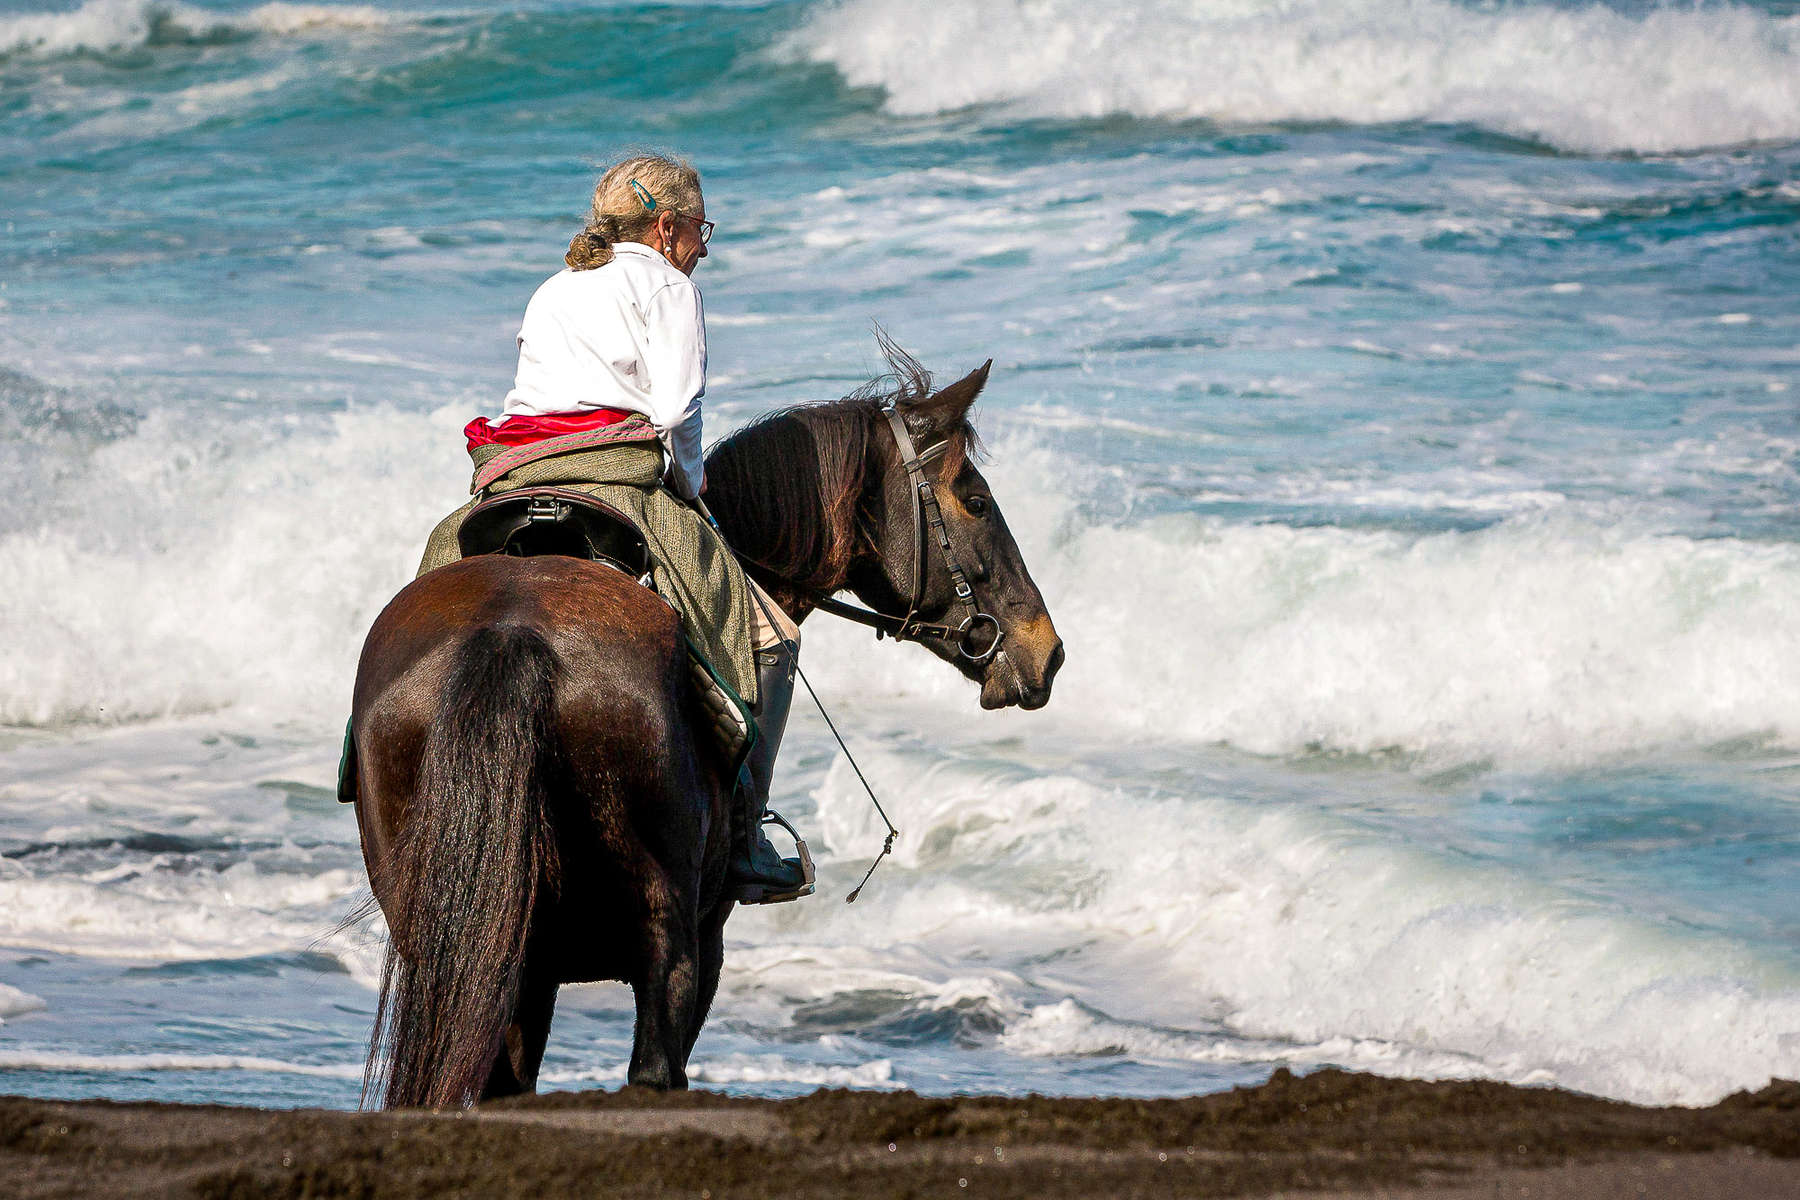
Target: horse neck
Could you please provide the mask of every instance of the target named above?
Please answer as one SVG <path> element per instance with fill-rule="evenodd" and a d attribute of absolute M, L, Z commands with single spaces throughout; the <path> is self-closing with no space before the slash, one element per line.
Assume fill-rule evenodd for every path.
<path fill-rule="evenodd" d="M 869 416 L 862 405 L 841 402 L 777 415 L 748 427 L 722 443 L 708 460 L 708 502 L 726 536 L 759 583 L 797 621 L 811 612 L 817 599 L 842 589 L 859 558 L 867 553 L 858 534 L 858 515 L 874 472 L 870 461 Z"/>

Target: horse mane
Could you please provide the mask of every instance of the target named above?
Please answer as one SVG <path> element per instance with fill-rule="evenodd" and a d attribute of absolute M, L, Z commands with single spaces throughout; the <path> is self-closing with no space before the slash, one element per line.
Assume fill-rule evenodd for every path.
<path fill-rule="evenodd" d="M 887 433 L 882 410 L 891 404 L 904 414 L 916 435 L 920 426 L 938 426 L 950 404 L 932 393 L 932 374 L 877 326 L 876 336 L 890 369 L 838 400 L 795 405 L 764 415 L 716 443 L 705 462 L 709 489 L 726 498 L 715 513 L 729 541 L 767 577 L 819 593 L 840 585 L 854 553 L 860 528 L 858 508 L 873 462 L 871 435 Z M 979 437 L 960 413 L 942 459 L 944 478 L 953 478 L 965 461 L 980 453 Z"/>

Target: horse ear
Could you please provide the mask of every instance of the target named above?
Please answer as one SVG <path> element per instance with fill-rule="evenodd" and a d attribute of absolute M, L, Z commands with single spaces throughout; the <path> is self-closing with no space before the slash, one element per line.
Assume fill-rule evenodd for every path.
<path fill-rule="evenodd" d="M 993 362 L 990 358 L 983 365 L 957 381 L 941 389 L 917 405 L 914 410 L 935 432 L 946 435 L 963 426 L 969 412 L 986 383 Z"/>

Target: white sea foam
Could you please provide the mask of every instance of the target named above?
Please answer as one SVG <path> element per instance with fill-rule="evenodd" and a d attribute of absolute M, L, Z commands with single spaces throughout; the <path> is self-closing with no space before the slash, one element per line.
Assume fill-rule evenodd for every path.
<path fill-rule="evenodd" d="M 1472 1056 L 1419 1050 L 1393 1041 L 1334 1037 L 1310 1045 L 1235 1036 L 1221 1032 L 1197 1033 L 1153 1028 L 1109 1019 L 1069 999 L 1031 1007 L 1008 1025 L 998 1041 L 1007 1051 L 1033 1057 L 1120 1055 L 1140 1060 L 1232 1064 L 1263 1064 L 1277 1061 L 1291 1067 L 1338 1066 L 1394 1076 L 1441 1079 L 1490 1077 L 1492 1069 Z M 1548 1073 L 1533 1072 L 1513 1080 L 1522 1083 L 1550 1082 Z"/>
<path fill-rule="evenodd" d="M 0 1071 L 126 1073 L 223 1071 L 288 1074 L 340 1079 L 361 1079 L 363 1064 L 305 1064 L 253 1056 L 226 1055 L 148 1054 L 90 1055 L 24 1050 L 0 1050 Z"/>
<path fill-rule="evenodd" d="M 84 955 L 163 962 L 251 956 L 321 946 L 333 927 L 334 914 L 357 894 L 364 881 L 350 870 L 332 869 L 313 874 L 270 875 L 259 871 L 252 862 L 240 862 L 221 871 L 177 871 L 152 864 L 85 877 L 61 874 L 33 877 L 14 869 L 0 875 L 0 944 Z M 349 940 L 342 947 L 346 959 L 355 959 Z"/>
<path fill-rule="evenodd" d="M 440 419 L 384 413 L 341 417 L 317 435 L 227 434 L 214 442 L 189 443 L 178 420 L 151 420 L 140 435 L 96 449 L 82 478 L 64 477 L 109 516 L 104 526 L 76 527 L 59 523 L 0 537 L 0 548 L 14 569 L 14 587 L 0 595 L 0 625 L 39 632 L 33 651 L 0 660 L 0 722 L 22 724 L 117 721 L 245 704 L 252 710 L 272 703 L 277 714 L 343 712 L 360 642 L 379 607 L 409 579 L 426 532 L 456 500 L 455 428 L 467 414 L 448 410 Z M 441 459 L 398 451 L 416 445 L 443 445 Z"/>
<path fill-rule="evenodd" d="M 699 1082 L 721 1084 L 793 1083 L 814 1087 L 840 1087 L 870 1089 L 898 1088 L 902 1085 L 894 1080 L 892 1060 L 879 1059 L 851 1066 L 824 1066 L 791 1062 L 778 1055 L 736 1055 L 719 1060 L 698 1062 L 690 1069 L 691 1078 Z"/>
<path fill-rule="evenodd" d="M 166 6 L 147 0 L 89 0 L 74 12 L 32 13 L 0 18 L 0 53 L 29 52 L 46 55 L 71 53 L 82 50 L 103 51 L 144 44 L 149 38 L 156 15 L 167 10 Z"/>
<path fill-rule="evenodd" d="M 1070 651 L 1056 712 L 1070 708 L 1122 732 L 1199 743 L 1224 742 L 1258 754 L 1406 752 L 1438 762 L 1588 763 L 1653 748 L 1760 738 L 1800 747 L 1800 546 L 1637 532 L 1559 510 L 1470 532 L 1423 534 L 1245 524 L 1178 515 L 1114 525 L 1081 516 L 1078 462 L 1008 443 L 989 470 Z M 36 632 L 31 652 L 0 659 L 0 723 L 49 725 L 114 721 L 231 708 L 248 718 L 341 720 L 361 639 L 377 611 L 409 577 L 425 533 L 459 491 L 455 407 L 429 416 L 361 411 L 288 436 L 242 432 L 189 448 L 181 422 L 155 420 L 46 482 L 68 491 L 74 511 L 105 512 L 103 524 L 58 521 L 0 536 L 12 582 L 0 595 L 0 625 Z M 865 695 L 966 697 L 966 683 L 916 651 L 867 649 L 859 631 L 814 621 L 818 676 Z M 439 445 L 429 456 L 398 448 Z"/>
<path fill-rule="evenodd" d="M 1547 763 L 1587 762 L 1648 747 L 1771 735 L 1787 745 L 1800 741 L 1800 547 L 1625 533 L 1554 516 L 1510 522 L 1484 531 L 1430 536 L 1240 525 L 1181 519 L 1125 531 L 1085 531 L 1074 548 L 1081 583 L 1106 571 L 1118 592 L 1141 598 L 1133 623 L 1109 622 L 1100 587 L 1065 590 L 1066 622 L 1082 633 L 1087 660 L 1073 654 L 1063 683 L 1124 724 L 1276 754 L 1314 748 L 1364 753 L 1395 747 L 1441 757 Z"/>
<path fill-rule="evenodd" d="M 723 1085 L 787 1084 L 808 1087 L 838 1087 L 877 1090 L 903 1087 L 893 1077 L 892 1060 L 879 1059 L 848 1066 L 800 1062 L 777 1054 L 734 1054 L 715 1059 L 701 1057 L 689 1063 L 687 1071 L 691 1083 Z M 577 1070 L 547 1070 L 539 1076 L 546 1084 L 623 1083 L 628 1075 L 628 1064 L 620 1063 L 611 1066 Z"/>
<path fill-rule="evenodd" d="M 8 1018 L 43 1009 L 46 1004 L 41 998 L 5 984 L 0 984 L 0 1025 Z"/>
<path fill-rule="evenodd" d="M 1074 710 L 1081 723 L 1157 740 L 1226 744 L 1258 754 L 1403 752 L 1439 764 L 1491 761 L 1530 766 L 1593 764 L 1660 747 L 1695 747 L 1747 738 L 1800 746 L 1800 545 L 1662 535 L 1560 508 L 1475 530 L 1432 534 L 1238 523 L 1179 514 L 1120 524 L 1086 522 L 1069 491 L 1072 465 L 1025 447 L 1003 446 L 988 470 L 1069 651 L 1055 703 L 1044 715 L 981 718 L 1055 723 Z M 813 671 L 839 694 L 928 696 L 946 705 L 966 701 L 967 684 L 916 652 L 869 653 L 855 631 L 813 622 Z"/>
<path fill-rule="evenodd" d="M 155 37 L 179 39 L 205 39 L 260 33 L 285 37 L 313 31 L 384 29 L 411 19 L 406 15 L 367 6 L 268 3 L 246 12 L 228 13 L 165 0 L 88 0 L 71 12 L 27 13 L 0 18 L 0 56 L 21 52 L 39 56 L 124 50 L 145 45 Z"/>
<path fill-rule="evenodd" d="M 1652 1103 L 1702 1103 L 1800 1071 L 1800 979 L 1729 939 L 1660 927 L 1498 868 L 1372 835 L 1331 815 L 1201 793 L 1172 796 L 942 765 L 921 783 L 918 762 L 869 753 L 862 763 L 879 784 L 907 797 L 896 816 L 908 831 L 880 888 L 881 920 L 835 905 L 738 924 L 763 935 L 733 957 L 730 991 L 771 989 L 790 997 L 873 986 L 953 1007 L 977 1003 L 1003 1023 L 1002 1046 L 1028 1055 L 1122 1053 L 1148 1060 L 1333 1062 L 1391 1073 L 1546 1082 Z M 818 793 L 824 841 L 847 848 L 879 843 L 879 828 L 850 771 L 840 761 Z"/>
<path fill-rule="evenodd" d="M 278 35 L 290 35 L 313 30 L 354 30 L 387 29 L 416 20 L 416 15 L 404 11 L 364 5 L 297 4 L 276 2 L 260 5 L 246 14 L 245 23 L 256 30 Z"/>
<path fill-rule="evenodd" d="M 851 0 L 816 12 L 789 41 L 789 53 L 834 65 L 851 85 L 883 88 L 894 112 L 926 113 L 997 103 L 1022 116 L 1202 118 L 1225 122 L 1464 122 L 1578 151 L 1668 151 L 1800 137 L 1800 18 L 1771 16 L 1740 6 L 1670 7 L 1629 15 L 1597 4 L 1579 8 L 1545 4 L 1469 7 L 1442 0 L 1115 0 L 1100 4 L 1081 0 L 981 0 L 940 8 L 925 22 L 907 0 Z"/>

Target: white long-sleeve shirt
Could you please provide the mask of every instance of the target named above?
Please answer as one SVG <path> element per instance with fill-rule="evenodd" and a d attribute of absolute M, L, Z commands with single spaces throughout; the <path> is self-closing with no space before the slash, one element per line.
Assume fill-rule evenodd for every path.
<path fill-rule="evenodd" d="M 667 450 L 666 482 L 687 499 L 697 496 L 704 481 L 701 404 L 705 389 L 707 357 L 702 296 L 691 280 L 646 244 L 619 242 L 612 262 L 587 271 L 563 270 L 541 285 L 528 304 L 518 337 L 520 351 L 515 383 L 504 403 L 505 416 L 567 413 L 603 407 L 638 412 L 649 418 Z"/>

